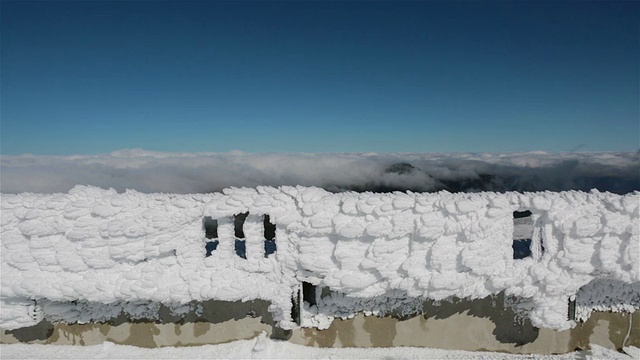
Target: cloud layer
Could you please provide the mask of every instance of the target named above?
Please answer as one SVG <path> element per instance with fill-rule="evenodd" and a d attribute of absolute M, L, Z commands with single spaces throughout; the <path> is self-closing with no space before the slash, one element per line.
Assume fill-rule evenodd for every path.
<path fill-rule="evenodd" d="M 594 188 L 621 194 L 640 189 L 640 154 L 636 152 L 628 153 L 549 153 L 540 152 L 495 154 L 482 153 L 430 154 L 404 154 L 352 153 L 312 154 L 300 153 L 249 154 L 240 152 L 220 153 L 163 153 L 132 149 L 100 155 L 44 156 L 25 155 L 13 156 L 3 155 L 0 160 L 0 190 L 4 193 L 35 192 L 43 193 L 66 192 L 76 185 L 91 185 L 123 191 L 128 188 L 143 192 L 200 193 L 218 191 L 230 186 L 241 187 L 292 185 L 318 186 L 333 191 L 391 191 L 395 190 L 434 191 L 445 189 L 451 191 L 534 191 L 590 190 Z"/>

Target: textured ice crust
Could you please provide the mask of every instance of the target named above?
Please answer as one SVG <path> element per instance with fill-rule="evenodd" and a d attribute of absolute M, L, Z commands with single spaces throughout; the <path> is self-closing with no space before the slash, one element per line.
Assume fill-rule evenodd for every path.
<path fill-rule="evenodd" d="M 596 192 L 484 193 L 332 193 L 313 187 L 284 187 L 230 188 L 221 193 L 184 195 L 123 192 L 79 185 L 65 194 L 3 194 L 1 209 L 1 328 L 12 329 L 33 325 L 45 318 L 73 322 L 102 321 L 123 311 L 134 316 L 152 317 L 162 303 L 179 313 L 187 311 L 190 303 L 212 299 L 230 301 L 261 299 L 272 302 L 270 310 L 282 328 L 295 328 L 291 300 L 303 281 L 332 290 L 332 294 L 302 311 L 317 315 L 310 325 L 323 326 L 323 321 L 355 311 L 376 311 L 387 304 L 406 303 L 417 308 L 416 299 L 481 298 L 504 291 L 506 295 L 527 299 L 528 316 L 535 326 L 566 330 L 575 324 L 568 319 L 568 300 L 579 292 L 578 318 L 588 317 L 588 307 L 600 306 L 607 310 L 632 311 L 638 308 L 638 290 L 640 281 L 639 192 L 623 195 Z M 532 212 L 533 233 L 530 257 L 513 260 L 514 210 Z M 237 256 L 234 250 L 235 241 L 233 215 L 250 212 L 244 224 L 246 259 Z M 206 257 L 203 217 L 218 219 L 218 248 Z M 276 226 L 277 251 L 265 258 L 263 220 L 265 213 Z M 105 304 L 99 307 L 78 304 Z"/>

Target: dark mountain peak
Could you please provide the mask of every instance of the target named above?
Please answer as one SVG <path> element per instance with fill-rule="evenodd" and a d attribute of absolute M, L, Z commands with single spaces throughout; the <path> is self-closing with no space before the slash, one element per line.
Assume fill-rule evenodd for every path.
<path fill-rule="evenodd" d="M 404 162 L 399 162 L 401 163 L 396 163 L 391 165 L 385 169 L 385 173 L 396 173 L 400 175 L 409 174 L 416 170 L 417 170 L 414 166 L 408 163 Z"/>

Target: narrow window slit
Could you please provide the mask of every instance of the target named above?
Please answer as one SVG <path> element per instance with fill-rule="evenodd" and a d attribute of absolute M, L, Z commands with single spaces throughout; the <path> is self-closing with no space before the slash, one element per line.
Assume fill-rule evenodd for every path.
<path fill-rule="evenodd" d="M 522 259 L 533 256 L 531 248 L 533 233 L 533 220 L 531 211 L 526 210 L 524 211 L 514 211 L 513 214 L 514 230 L 512 247 L 513 251 L 513 259 Z"/>
<path fill-rule="evenodd" d="M 576 300 L 574 296 L 573 298 L 569 298 L 568 303 L 568 320 L 575 320 L 576 316 Z"/>
<path fill-rule="evenodd" d="M 264 228 L 264 234 L 265 240 L 264 244 L 265 258 L 272 254 L 276 252 L 277 248 L 275 240 L 275 234 L 276 226 L 270 222 L 270 218 L 269 215 L 264 215 L 264 222 L 263 220 Z"/>
<path fill-rule="evenodd" d="M 243 228 L 244 223 L 249 213 L 243 213 L 234 215 L 234 230 L 236 239 L 234 246 L 236 255 L 246 260 L 246 245 L 245 236 Z"/>
<path fill-rule="evenodd" d="M 291 314 L 292 319 L 295 323 L 299 325 L 301 324 L 300 311 L 300 290 L 298 289 L 292 294 L 291 301 L 292 301 Z"/>
<path fill-rule="evenodd" d="M 270 216 L 268 215 L 264 215 L 264 235 L 265 239 L 270 240 L 274 240 L 275 238 L 275 234 L 276 228 L 275 224 L 271 223 L 270 220 Z"/>
<path fill-rule="evenodd" d="M 203 219 L 203 226 L 205 234 L 205 238 L 212 240 L 205 243 L 205 250 L 206 252 L 205 257 L 208 257 L 212 255 L 212 252 L 216 250 L 219 243 L 218 236 L 218 221 L 208 216 Z"/>
<path fill-rule="evenodd" d="M 244 239 L 245 237 L 244 233 L 243 228 L 244 223 L 249 213 L 247 212 L 243 213 L 234 215 L 234 225 L 235 237 L 238 239 Z"/>

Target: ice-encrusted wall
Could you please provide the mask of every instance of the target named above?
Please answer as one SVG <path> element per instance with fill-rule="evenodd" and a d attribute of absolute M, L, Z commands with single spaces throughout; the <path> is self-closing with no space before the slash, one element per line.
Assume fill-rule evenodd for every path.
<path fill-rule="evenodd" d="M 568 302 L 583 287 L 600 293 L 604 283 L 619 289 L 617 298 L 600 301 L 597 294 L 584 304 L 628 311 L 636 308 L 640 280 L 639 193 L 620 195 L 596 192 L 484 193 L 330 193 L 320 188 L 288 187 L 228 188 L 222 193 L 188 195 L 125 193 L 78 185 L 67 194 L 2 194 L 1 271 L 1 328 L 10 329 L 33 325 L 45 317 L 56 320 L 75 321 L 104 320 L 123 310 L 134 317 L 152 316 L 161 303 L 180 313 L 195 301 L 264 299 L 272 303 L 270 310 L 283 329 L 297 326 L 292 315 L 292 300 L 303 281 L 332 291 L 310 308 L 307 303 L 303 324 L 321 326 L 325 320 L 383 304 L 410 303 L 415 299 L 479 298 L 504 291 L 507 295 L 522 298 L 531 321 L 535 326 L 566 330 L 575 323 L 567 318 Z M 514 260 L 514 210 L 532 212 L 531 256 Z M 244 229 L 245 258 L 237 255 L 233 216 L 248 212 Z M 204 217 L 217 219 L 217 246 L 207 257 Z M 266 254 L 263 214 L 276 226 L 275 253 Z"/>

